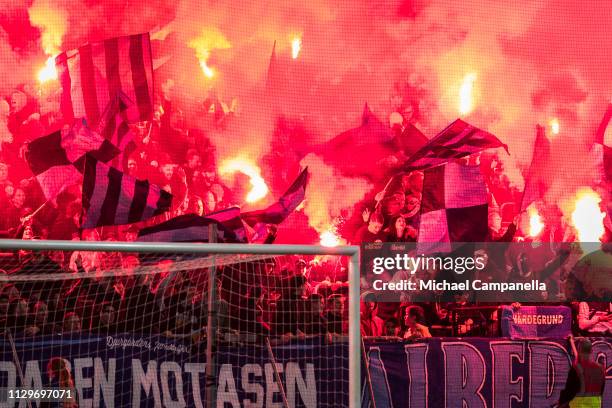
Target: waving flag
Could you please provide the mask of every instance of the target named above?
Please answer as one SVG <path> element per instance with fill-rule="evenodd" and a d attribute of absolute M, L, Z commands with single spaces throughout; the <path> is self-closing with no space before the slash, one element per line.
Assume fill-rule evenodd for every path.
<path fill-rule="evenodd" d="M 417 128 L 413 124 L 407 123 L 404 128 L 400 136 L 396 138 L 396 144 L 404 153 L 408 157 L 413 155 L 429 142 L 429 139 Z"/>
<path fill-rule="evenodd" d="M 308 170 L 306 167 L 300 174 L 289 188 L 278 201 L 265 209 L 248 212 L 242 214 L 242 220 L 248 225 L 252 227 L 257 231 L 267 224 L 279 224 L 285 220 L 300 204 L 304 200 L 305 196 L 306 187 L 308 179 Z"/>
<path fill-rule="evenodd" d="M 79 182 L 84 167 L 85 155 L 90 154 L 95 158 L 103 162 L 109 161 L 119 153 L 118 149 L 98 134 L 90 130 L 83 121 L 77 120 L 69 131 L 58 131 L 46 136 L 36 139 L 28 144 L 26 154 L 26 161 L 37 179 L 46 198 L 51 200 L 65 187 Z"/>
<path fill-rule="evenodd" d="M 544 127 L 538 125 L 531 164 L 528 172 L 525 178 L 525 186 L 522 199 L 521 207 L 521 212 L 527 209 L 531 203 L 543 198 L 547 187 L 551 182 L 550 177 L 553 177 L 548 170 L 548 164 L 550 157 L 550 142 L 546 136 Z"/>
<path fill-rule="evenodd" d="M 193 214 L 187 214 L 176 217 L 157 225 L 142 229 L 139 233 L 137 241 L 144 242 L 210 242 L 208 225 L 217 224 L 217 242 L 234 243 L 238 243 L 245 242 L 244 228 L 242 226 L 240 219 L 240 210 L 236 206 L 228 209 L 211 214 L 204 217 Z"/>
<path fill-rule="evenodd" d="M 443 166 L 437 166 L 424 171 L 424 175 L 420 221 L 418 237 L 418 248 L 424 252 L 450 252 L 452 242 L 482 242 L 486 239 L 488 231 L 488 208 L 487 191 L 483 177 L 478 166 L 467 166 L 456 163 L 448 163 Z"/>
<path fill-rule="evenodd" d="M 598 160 L 602 164 L 604 177 L 608 180 L 612 182 L 612 146 L 606 144 L 606 133 L 609 123 L 612 118 L 612 102 L 608 107 L 606 112 L 597 130 L 594 144 L 596 149 L 600 151 Z"/>
<path fill-rule="evenodd" d="M 104 109 L 120 90 L 131 100 L 135 102 L 127 117 L 139 120 L 148 120 L 152 117 L 153 107 L 153 69 L 149 33 L 134 35 L 108 39 L 101 42 L 89 43 L 76 50 L 61 53 L 56 58 L 56 66 L 62 90 L 60 107 L 65 120 L 69 123 L 76 118 L 85 117 L 90 124 L 97 124 L 102 116 Z"/>
<path fill-rule="evenodd" d="M 321 146 L 319 154 L 323 157 L 324 161 L 333 163 L 344 175 L 362 176 L 370 178 L 377 178 L 383 175 L 385 167 L 382 163 L 384 159 L 397 153 L 398 148 L 394 132 L 384 123 L 377 118 L 366 104 L 362 116 L 360 126 L 341 133 Z M 346 158 L 338 161 L 339 157 Z"/>
<path fill-rule="evenodd" d="M 447 163 L 453 159 L 457 159 L 471 155 L 482 151 L 491 148 L 503 147 L 508 153 L 508 147 L 493 135 L 475 127 L 460 119 L 457 119 L 408 159 L 404 165 L 404 170 L 409 171 L 423 169 Z"/>
<path fill-rule="evenodd" d="M 155 185 L 151 185 L 148 181 L 138 180 L 87 155 L 86 157 L 83 186 L 83 213 L 82 228 L 93 228 L 106 225 L 123 225 L 143 221 L 169 210 L 173 196 Z"/>
<path fill-rule="evenodd" d="M 133 118 L 129 118 L 130 109 L 134 104 L 123 91 L 118 91 L 114 98 L 110 101 L 102 116 L 98 126 L 98 130 L 103 137 L 119 149 L 120 153 L 114 158 L 110 164 L 114 167 L 124 170 L 127 168 L 127 160 L 129 156 L 136 148 L 133 132 L 129 129 L 129 123 L 136 120 Z"/>

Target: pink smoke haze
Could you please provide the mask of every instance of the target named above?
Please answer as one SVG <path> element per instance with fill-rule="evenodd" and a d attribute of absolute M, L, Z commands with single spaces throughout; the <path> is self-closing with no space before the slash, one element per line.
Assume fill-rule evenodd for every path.
<path fill-rule="evenodd" d="M 361 176 L 341 175 L 335 165 L 368 157 L 339 157 L 324 163 L 313 149 L 341 132 L 359 125 L 365 102 L 383 123 L 388 123 L 391 113 L 398 112 L 430 138 L 458 116 L 496 135 L 509 146 L 510 157 L 500 151 L 500 159 L 511 184 L 523 188 L 523 172 L 531 160 L 536 123 L 545 125 L 551 141 L 551 184 L 545 200 L 552 203 L 573 198 L 580 187 L 591 185 L 595 167 L 588 155 L 596 128 L 612 96 L 612 7 L 602 1 L 514 1 L 510 2 L 418 0 L 336 2 L 327 0 L 292 2 L 275 0 L 262 7 L 261 2 L 201 1 L 162 1 L 27 0 L 2 2 L 0 21 L 0 96 L 7 101 L 19 86 L 38 98 L 42 110 L 58 110 L 58 83 L 39 83 L 36 78 L 48 57 L 91 41 L 149 31 L 164 39 L 153 50 L 153 58 L 167 58 L 155 72 L 155 92 L 167 98 L 184 112 L 186 128 L 201 128 L 215 145 L 218 164 L 234 157 L 246 157 L 259 164 L 272 193 L 250 209 L 271 203 L 292 181 L 301 165 L 309 164 L 313 173 L 304 210 L 315 232 L 303 238 L 289 237 L 289 241 L 309 241 L 369 193 L 375 194 L 373 181 Z M 204 102 L 216 97 L 241 118 L 221 127 L 211 127 L 202 120 Z M 272 146 L 287 146 L 284 160 L 270 158 Z M 0 138 L 7 138 L 5 108 L 0 109 Z M 461 111 L 461 93 L 470 98 L 469 109 Z M 291 215 L 288 224 L 304 222 L 303 215 Z M 279 132 L 278 117 L 285 118 L 287 125 Z M 551 132 L 550 121 L 557 120 L 558 134 Z M 215 73 L 208 75 L 203 72 L 202 61 Z M 325 187 L 316 185 L 337 174 Z M 472 79 L 467 89 L 464 82 L 467 75 Z M 562 209 L 568 219 L 572 208 Z M 296 55 L 296 38 L 302 42 Z"/>

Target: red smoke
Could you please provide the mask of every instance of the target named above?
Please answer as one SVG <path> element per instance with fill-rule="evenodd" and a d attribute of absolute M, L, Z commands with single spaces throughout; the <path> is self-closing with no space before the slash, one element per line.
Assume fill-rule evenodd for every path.
<path fill-rule="evenodd" d="M 279 115 L 301 124 L 302 131 L 287 133 L 288 147 L 300 160 L 307 152 L 299 147 L 317 145 L 358 124 L 365 101 L 383 122 L 396 110 L 430 137 L 459 115 L 478 127 L 489 130 L 509 145 L 511 157 L 500 157 L 512 182 L 522 187 L 521 171 L 530 162 L 536 125 L 558 121 L 559 132 L 552 141 L 553 173 L 557 174 L 546 199 L 552 202 L 571 196 L 582 186 L 589 185 L 594 169 L 586 164 L 594 131 L 612 95 L 612 36 L 608 35 L 612 20 L 612 9 L 599 1 L 526 1 L 505 2 L 422 0 L 340 2 L 325 0 L 296 3 L 275 0 L 262 8 L 259 2 L 143 1 L 69 1 L 26 0 L 5 3 L 0 14 L 0 94 L 7 98 L 14 88 L 25 83 L 37 88 L 36 75 L 51 54 L 100 39 L 166 28 L 164 41 L 158 51 L 170 57 L 156 72 L 156 91 L 170 97 L 185 113 L 188 127 L 202 127 L 202 102 L 212 96 L 230 105 L 233 99 L 241 118 L 222 130 L 205 129 L 215 145 L 220 160 L 241 156 L 260 162 L 280 135 L 275 130 Z M 266 89 L 271 50 L 275 41 L 276 69 L 283 73 Z M 470 77 L 470 109 L 461 110 L 466 75 Z M 206 41 L 206 33 L 217 33 L 226 43 Z M 364 194 L 369 182 L 360 179 L 355 193 Z M 53 96 L 42 90 L 43 102 L 54 106 Z M 205 76 L 202 58 L 214 74 Z M 271 185 L 272 191 L 281 191 L 288 185 Z M 327 202 L 323 207 L 335 209 L 344 206 Z M 316 195 L 319 188 L 311 183 L 309 194 Z M 321 164 L 321 174 L 334 172 Z M 295 38 L 302 40 L 297 56 Z M 322 195 L 315 200 L 334 200 Z M 314 156 L 305 160 L 319 164 Z M 352 158 L 338 157 L 338 163 Z M 0 134 L 4 127 L 0 116 Z"/>

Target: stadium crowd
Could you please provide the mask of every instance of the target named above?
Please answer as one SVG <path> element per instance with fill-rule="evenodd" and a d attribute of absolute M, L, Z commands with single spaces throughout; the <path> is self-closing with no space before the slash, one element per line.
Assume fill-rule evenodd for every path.
<path fill-rule="evenodd" d="M 53 200 L 46 200 L 26 161 L 27 145 L 31 140 L 59 129 L 61 121 L 56 104 L 57 95 L 41 95 L 39 91 L 24 86 L 0 102 L 0 128 L 2 132 L 0 150 L 0 233 L 4 238 L 80 240 L 134 241 L 142 227 L 185 213 L 204 215 L 226 208 L 234 203 L 232 191 L 220 181 L 215 160 L 215 148 L 201 129 L 187 129 L 183 112 L 165 98 L 157 103 L 153 122 L 136 123 L 132 128 L 135 144 L 124 160 L 123 167 L 128 174 L 151 181 L 177 197 L 170 212 L 136 225 L 80 231 L 81 193 L 79 186 L 69 186 Z M 23 251 L 0 253 L 0 267 L 7 278 L 0 288 L 0 327 L 25 336 L 90 332 L 100 334 L 127 332 L 160 333 L 171 336 L 196 335 L 207 323 L 206 268 L 181 270 L 177 259 L 143 260 L 133 253 L 63 252 L 36 253 Z M 255 341 L 263 336 L 347 334 L 346 271 L 339 261 L 318 258 L 293 262 L 243 263 L 220 267 L 217 308 L 220 332 L 229 339 L 244 339 L 244 334 L 255 334 Z M 216 98 L 201 102 L 203 126 L 221 130 L 233 117 Z M 16 279 L 33 274 L 47 274 L 51 279 L 37 282 Z M 283 145 L 274 145 L 270 154 L 270 158 L 284 156 Z M 271 226 L 267 243 L 274 240 L 275 228 Z M 246 278 L 233 276 L 240 270 L 249 272 Z"/>
<path fill-rule="evenodd" d="M 160 334 L 171 337 L 201 338 L 206 331 L 208 314 L 208 274 L 206 268 L 192 265 L 198 259 L 142 259 L 132 254 L 91 252 L 73 253 L 72 262 L 78 273 L 74 272 L 45 253 L 35 253 L 21 250 L 15 255 L 19 261 L 13 260 L 17 276 L 22 278 L 3 284 L 0 290 L 0 328 L 18 336 L 91 334 L 102 335 L 129 333 L 152 335 Z M 308 263 L 304 259 L 282 258 L 271 258 L 265 261 L 242 262 L 218 267 L 216 312 L 218 333 L 223 340 L 241 342 L 260 342 L 267 338 L 275 339 L 302 336 L 343 335 L 347 333 L 348 312 L 345 307 L 348 291 L 347 284 L 333 279 L 347 279 L 345 268 L 335 259 L 311 259 Z M 49 277 L 41 281 L 32 280 L 32 274 Z"/>
<path fill-rule="evenodd" d="M 1 236 L 28 239 L 135 241 L 140 228 L 185 213 L 208 214 L 235 204 L 238 198 L 219 178 L 214 146 L 201 128 L 187 128 L 184 113 L 165 96 L 156 102 L 153 121 L 133 124 L 134 144 L 122 162 L 124 171 L 140 179 L 147 179 L 174 194 L 173 208 L 167 213 L 139 224 L 80 231 L 81 193 L 79 186 L 68 187 L 53 200 L 47 202 L 28 166 L 25 155 L 29 141 L 58 129 L 61 121 L 56 104 L 57 95 L 43 95 L 38 91 L 23 86 L 0 103 L 0 209 Z M 184 336 L 200 329 L 206 324 L 206 283 L 200 270 L 172 274 L 175 261 L 163 260 L 155 263 L 156 273 L 138 274 L 142 260 L 131 254 L 86 252 L 38 254 L 21 251 L 5 254 L 1 261 L 6 274 L 25 275 L 29 273 L 91 273 L 92 279 L 70 279 L 42 283 L 20 282 L 4 284 L 0 291 L 0 310 L 3 326 L 26 335 L 78 332 L 88 330 L 95 332 L 144 331 Z M 334 283 L 346 280 L 346 273 L 336 273 L 337 265 L 327 262 L 328 271 L 314 261 L 307 263 L 266 267 L 257 264 L 255 276 L 265 277 L 266 282 L 227 277 L 220 279 L 220 328 L 227 331 L 282 335 L 346 333 L 346 285 Z M 347 240 L 356 244 L 371 242 L 415 242 L 419 225 L 423 172 L 415 171 L 395 176 L 383 191 L 358 204 L 354 222 L 341 232 Z M 531 239 L 518 223 L 516 204 L 520 201 L 521 191 L 511 183 L 495 153 L 484 153 L 475 158 L 487 181 L 489 200 L 489 240 L 496 242 L 524 241 Z M 447 323 L 449 318 L 431 310 L 446 309 L 438 304 L 431 307 L 399 303 L 384 313 L 385 306 L 364 302 L 362 306 L 362 331 L 364 335 L 398 335 L 405 338 L 428 337 L 432 332 L 426 327 Z M 573 233 L 556 206 L 537 203 L 548 221 L 538 241 L 565 242 L 574 240 Z M 210 98 L 201 103 L 202 127 L 220 130 L 237 117 L 217 99 Z M 567 280 L 567 271 L 561 267 L 536 273 L 553 284 L 554 292 L 544 293 L 535 301 L 562 301 L 567 298 L 562 287 L 555 287 L 554 282 Z M 283 169 L 289 169 L 291 153 L 284 142 L 271 145 L 267 158 Z M 506 273 L 520 275 L 520 253 Z M 108 276 L 111 270 L 129 271 L 120 277 Z M 401 123 L 390 123 L 397 135 L 402 132 Z M 274 240 L 275 228 L 269 228 L 268 244 Z M 607 224 L 604 242 L 610 242 L 610 230 Z M 310 270 L 319 270 L 315 279 L 310 275 Z M 283 277 L 273 282 L 267 277 Z"/>

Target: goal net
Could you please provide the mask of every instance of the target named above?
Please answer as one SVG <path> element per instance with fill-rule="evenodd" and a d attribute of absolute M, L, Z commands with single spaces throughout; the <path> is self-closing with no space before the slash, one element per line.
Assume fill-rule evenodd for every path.
<path fill-rule="evenodd" d="M 1 331 L 0 388 L 37 390 L 58 388 L 72 391 L 65 401 L 75 406 L 260 407 L 349 407 L 348 275 L 349 257 L 336 255 L 217 254 L 41 250 L 4 251 L 0 264 L 0 324 Z M 0 406 L 28 406 L 26 401 L 1 394 Z M 30 400 L 33 406 L 44 406 L 45 396 Z"/>

